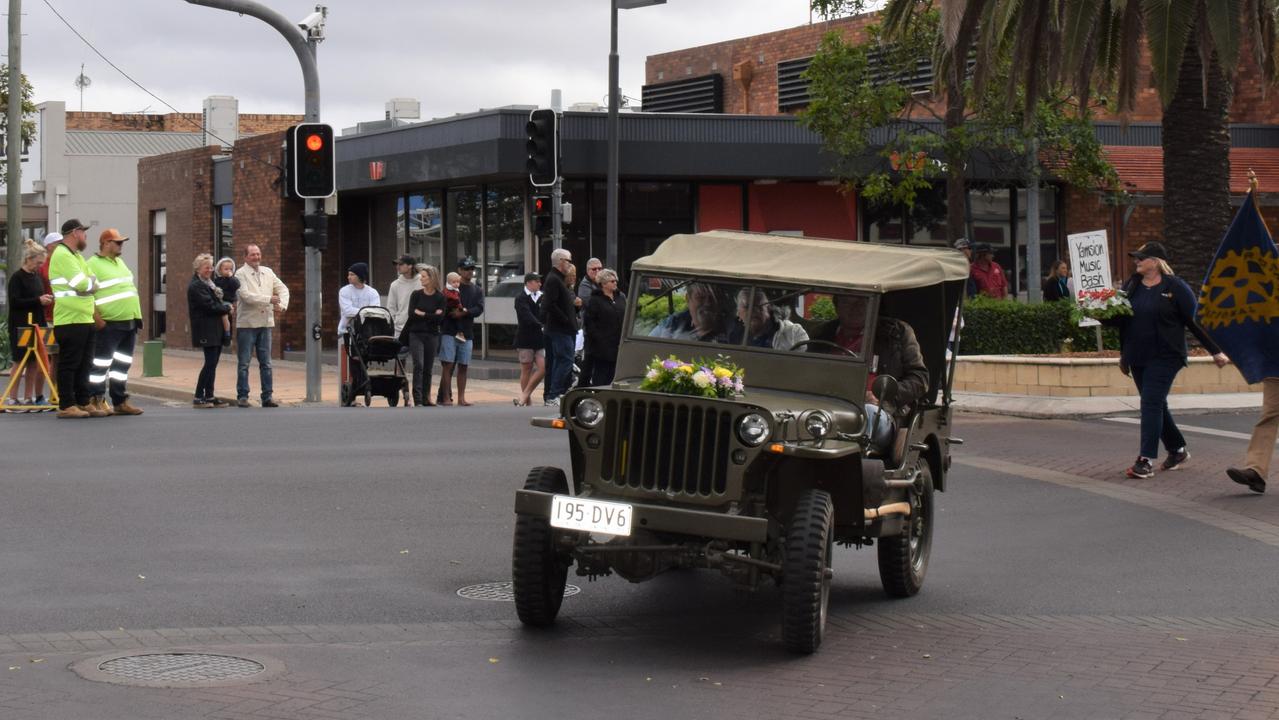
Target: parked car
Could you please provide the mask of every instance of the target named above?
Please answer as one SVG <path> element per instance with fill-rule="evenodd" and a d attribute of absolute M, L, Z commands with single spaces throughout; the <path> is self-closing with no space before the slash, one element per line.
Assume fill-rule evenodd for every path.
<path fill-rule="evenodd" d="M 573 390 L 562 398 L 559 416 L 534 419 L 533 425 L 562 431 L 570 448 L 571 468 L 534 467 L 516 496 L 512 569 L 517 614 L 526 625 L 551 625 L 560 610 L 569 567 L 589 578 L 614 574 L 639 583 L 673 568 L 712 568 L 752 590 L 773 581 L 782 589 L 782 639 L 790 650 L 811 654 L 823 640 L 832 581 L 831 556 L 834 546 L 876 547 L 882 588 L 892 597 L 912 596 L 922 588 L 934 531 L 933 492 L 945 490 L 952 436 L 946 341 L 963 296 L 969 268 L 960 252 L 718 231 L 670 237 L 652 254 L 635 262 L 614 385 Z M 882 416 L 868 417 L 866 391 L 877 357 L 817 339 L 760 341 L 745 326 L 736 302 L 747 302 L 785 320 L 792 339 L 807 338 L 832 316 L 836 295 L 866 302 L 864 348 L 873 348 L 875 321 L 881 314 L 901 320 L 914 329 L 929 374 L 927 393 L 901 413 L 899 440 L 886 447 L 872 440 Z M 651 363 L 673 356 L 686 360 L 715 357 L 744 369 L 744 388 L 736 398 L 698 397 L 643 388 Z M 879 375 L 873 387 L 885 408 L 893 408 L 898 379 Z M 696 313 L 700 333 L 676 333 Z"/>

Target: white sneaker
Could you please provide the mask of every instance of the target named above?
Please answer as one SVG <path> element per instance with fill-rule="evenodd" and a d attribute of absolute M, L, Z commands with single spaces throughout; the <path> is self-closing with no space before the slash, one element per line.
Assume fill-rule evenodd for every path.
<path fill-rule="evenodd" d="M 544 401 L 544 406 L 549 407 L 557 407 L 561 404 L 559 398 L 551 398 Z"/>

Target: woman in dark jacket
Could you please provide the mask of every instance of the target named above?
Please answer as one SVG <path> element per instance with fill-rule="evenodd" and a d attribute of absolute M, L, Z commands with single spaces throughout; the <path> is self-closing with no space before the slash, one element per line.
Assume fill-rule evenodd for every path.
<path fill-rule="evenodd" d="M 222 300 L 222 291 L 213 282 L 213 258 L 208 253 L 197 255 L 193 263 L 194 275 L 187 288 L 187 301 L 190 320 L 192 345 L 204 350 L 204 364 L 199 374 L 192 407 L 201 408 L 225 407 L 228 403 L 214 396 L 214 386 L 218 360 L 221 353 L 224 340 L 223 317 L 229 314 L 231 306 Z"/>
<path fill-rule="evenodd" d="M 592 358 L 592 376 L 588 385 L 593 386 L 605 386 L 611 384 L 615 375 L 617 357 L 625 311 L 625 301 L 618 289 L 618 275 L 608 268 L 599 270 L 595 281 L 599 287 L 592 294 L 586 304 L 584 315 L 585 334 L 584 343 L 585 353 Z"/>
<path fill-rule="evenodd" d="M 545 338 L 541 320 L 542 310 L 540 303 L 542 279 L 538 273 L 527 273 L 525 277 L 525 288 L 515 297 L 514 306 L 517 322 L 515 345 L 521 367 L 520 382 L 521 393 L 519 399 L 512 399 L 515 406 L 526 406 L 530 404 L 532 393 L 546 375 Z"/>
<path fill-rule="evenodd" d="M 426 265 L 419 270 L 420 288 L 411 293 L 408 302 L 408 318 L 402 331 L 401 342 L 409 347 L 413 365 L 413 380 L 412 391 L 415 406 L 435 406 L 431 399 L 430 386 L 432 379 L 432 371 L 440 341 L 441 325 L 445 317 L 446 300 L 440 289 L 439 271 L 434 266 Z"/>
<path fill-rule="evenodd" d="M 1212 353 L 1214 362 L 1222 368 L 1229 360 L 1194 319 L 1195 297 L 1190 287 L 1172 272 L 1165 247 L 1159 242 L 1149 242 L 1130 254 L 1136 261 L 1136 273 L 1122 286 L 1133 308 L 1133 315 L 1104 321 L 1119 327 L 1121 343 L 1120 371 L 1132 376 L 1140 395 L 1141 421 L 1140 451 L 1137 460 L 1125 473 L 1131 478 L 1150 478 L 1154 472 L 1153 466 L 1161 439 L 1168 454 L 1161 466 L 1163 470 L 1177 469 L 1189 459 L 1184 437 L 1177 427 L 1168 409 L 1167 397 L 1177 374 L 1187 363 L 1186 330 L 1190 330 L 1204 347 Z"/>
<path fill-rule="evenodd" d="M 45 248 L 29 239 L 24 242 L 23 263 L 9 278 L 7 290 L 9 345 L 11 356 L 15 363 L 21 361 L 26 350 L 18 347 L 20 331 L 29 325 L 29 319 L 37 326 L 44 326 L 45 307 L 53 305 L 53 296 L 45 292 L 39 270 L 46 256 Z M 22 373 L 25 383 L 24 393 L 19 398 L 19 382 L 13 382 L 7 404 L 45 405 L 42 370 L 37 362 L 29 362 Z"/>
<path fill-rule="evenodd" d="M 1067 299 L 1072 299 L 1068 284 L 1069 278 L 1069 265 L 1063 260 L 1058 259 L 1053 265 L 1052 270 L 1045 280 L 1042 286 L 1042 295 L 1045 302 Z"/>

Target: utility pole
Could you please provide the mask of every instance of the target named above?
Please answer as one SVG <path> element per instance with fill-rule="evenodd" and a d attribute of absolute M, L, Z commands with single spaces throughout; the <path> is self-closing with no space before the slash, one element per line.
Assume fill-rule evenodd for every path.
<path fill-rule="evenodd" d="M 6 277 L 10 277 L 20 267 L 23 254 L 22 242 L 23 238 L 21 184 L 22 122 L 21 47 L 21 0 L 9 0 L 8 87 L 7 129 L 5 135 L 7 158 L 6 200 L 7 204 L 6 236 L 7 242 L 7 266 Z"/>
<path fill-rule="evenodd" d="M 1033 138 L 1029 144 L 1027 162 L 1026 215 L 1027 235 L 1026 257 L 1027 297 L 1030 304 L 1042 302 L 1042 293 L 1039 278 L 1041 269 L 1039 173 L 1038 160 L 1038 142 Z M 1015 246 L 1014 247 L 1014 264 L 1016 259 Z"/>
<path fill-rule="evenodd" d="M 280 32 L 295 52 L 303 72 L 305 104 L 305 122 L 320 122 L 320 91 L 315 47 L 323 37 L 323 24 L 327 11 L 322 6 L 316 5 L 316 11 L 300 24 L 304 30 L 277 12 L 253 0 L 187 0 L 188 3 L 239 13 L 260 19 Z M 306 389 L 306 402 L 321 402 L 321 365 L 320 348 L 321 280 L 322 258 L 319 248 L 306 247 L 305 254 Z M 305 202 L 305 214 L 310 215 L 318 210 L 320 201 L 308 198 Z"/>

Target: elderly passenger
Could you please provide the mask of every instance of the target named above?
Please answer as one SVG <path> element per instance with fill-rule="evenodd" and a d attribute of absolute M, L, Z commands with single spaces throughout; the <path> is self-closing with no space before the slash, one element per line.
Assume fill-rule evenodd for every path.
<path fill-rule="evenodd" d="M 808 339 L 808 335 L 804 328 L 789 320 L 789 307 L 772 304 L 763 290 L 755 289 L 753 293 L 750 288 L 744 288 L 737 293 L 736 304 L 737 321 L 729 334 L 729 342 L 734 344 L 741 343 L 744 334 L 749 346 L 785 350 L 789 350 L 796 344 Z M 752 293 L 755 299 L 752 305 Z"/>
<path fill-rule="evenodd" d="M 674 313 L 663 320 L 650 333 L 651 337 L 708 342 L 726 342 L 725 325 L 727 313 L 726 303 L 719 295 L 714 286 L 704 283 L 693 283 L 688 286 L 686 295 L 687 309 Z"/>

